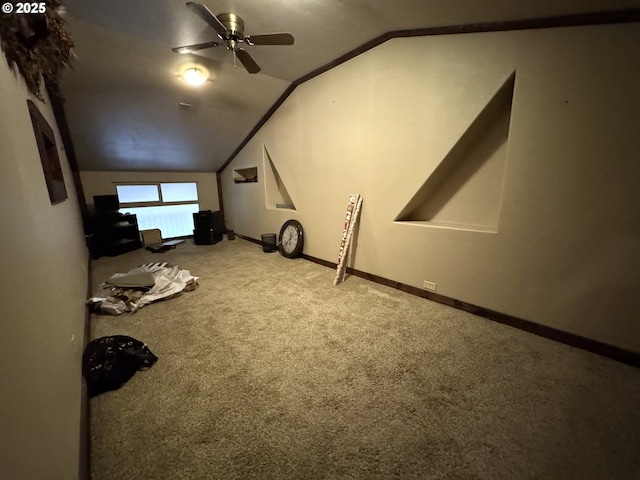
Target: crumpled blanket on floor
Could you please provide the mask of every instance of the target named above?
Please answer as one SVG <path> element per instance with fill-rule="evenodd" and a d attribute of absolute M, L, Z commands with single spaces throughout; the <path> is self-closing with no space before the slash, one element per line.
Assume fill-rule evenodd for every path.
<path fill-rule="evenodd" d="M 198 285 L 198 277 L 193 277 L 188 270 L 182 270 L 179 266 L 166 263 L 149 263 L 135 268 L 126 273 L 116 273 L 108 280 L 100 285 L 99 290 L 87 302 L 101 312 L 114 315 L 125 313 L 134 313 L 143 306 L 161 299 L 167 299 L 181 292 L 194 290 Z M 119 278 L 140 275 L 138 274 L 150 273 L 153 277 L 154 283 L 152 287 L 144 286 L 127 288 L 114 286 L 110 283 Z"/>

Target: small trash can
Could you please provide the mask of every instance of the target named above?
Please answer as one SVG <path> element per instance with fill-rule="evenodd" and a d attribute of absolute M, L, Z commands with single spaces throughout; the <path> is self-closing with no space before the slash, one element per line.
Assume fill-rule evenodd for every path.
<path fill-rule="evenodd" d="M 235 240 L 235 234 L 233 230 L 228 230 L 227 235 L 229 241 Z"/>
<path fill-rule="evenodd" d="M 271 253 L 277 251 L 276 240 L 276 234 L 272 233 L 262 234 L 261 236 L 263 248 L 263 252 L 267 253 Z"/>

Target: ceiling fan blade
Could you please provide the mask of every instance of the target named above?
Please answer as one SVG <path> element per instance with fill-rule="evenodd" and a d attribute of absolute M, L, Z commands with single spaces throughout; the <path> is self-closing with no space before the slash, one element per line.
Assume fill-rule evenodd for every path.
<path fill-rule="evenodd" d="M 227 29 L 224 25 L 205 5 L 193 2 L 187 2 L 186 4 L 188 8 L 189 8 L 201 18 L 215 30 L 222 39 L 229 33 Z"/>
<path fill-rule="evenodd" d="M 271 33 L 273 34 L 251 35 L 246 37 L 245 40 L 248 44 L 253 45 L 294 45 L 294 37 L 289 33 Z"/>
<path fill-rule="evenodd" d="M 235 52 L 237 57 L 249 73 L 252 74 L 258 73 L 261 69 L 258 65 L 249 54 L 248 52 L 243 49 L 239 49 Z"/>
<path fill-rule="evenodd" d="M 173 52 L 181 54 L 187 54 L 195 51 L 213 47 L 219 47 L 219 43 L 215 42 L 205 42 L 207 43 L 193 44 L 195 45 L 184 46 L 172 48 Z"/>

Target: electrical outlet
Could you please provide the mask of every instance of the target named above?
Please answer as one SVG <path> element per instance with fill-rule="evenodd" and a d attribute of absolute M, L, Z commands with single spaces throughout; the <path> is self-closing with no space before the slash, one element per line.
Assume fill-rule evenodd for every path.
<path fill-rule="evenodd" d="M 424 280 L 424 281 L 423 285 L 425 289 L 433 291 L 436 291 L 437 285 L 435 282 L 429 282 L 431 281 Z"/>

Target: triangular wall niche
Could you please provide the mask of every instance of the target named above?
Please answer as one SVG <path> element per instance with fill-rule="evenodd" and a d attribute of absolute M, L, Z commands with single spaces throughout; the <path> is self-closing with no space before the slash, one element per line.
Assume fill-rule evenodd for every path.
<path fill-rule="evenodd" d="M 265 186 L 266 204 L 268 208 L 274 208 L 295 210 L 295 206 L 267 150 L 266 146 L 263 145 L 263 149 L 265 180 Z"/>
<path fill-rule="evenodd" d="M 412 222 L 455 229 L 497 232 L 502 201 L 502 194 L 507 155 L 507 146 L 515 79 L 515 71 L 506 80 L 429 177 L 396 218 L 395 221 Z"/>

